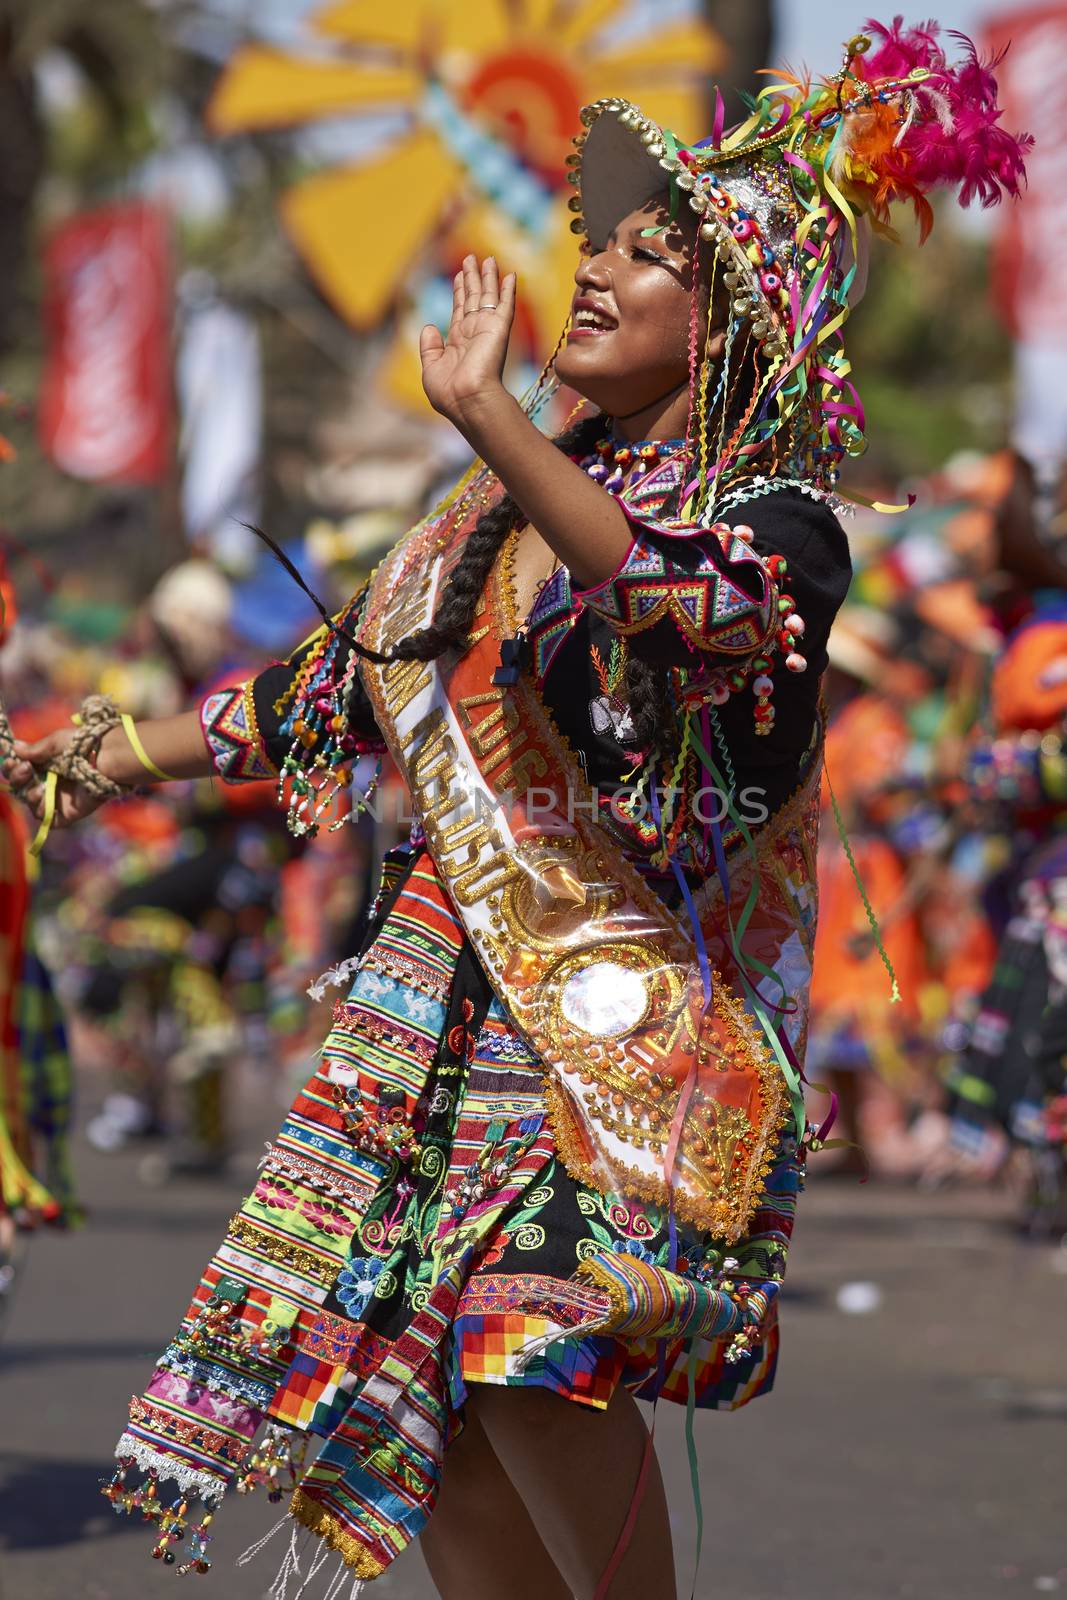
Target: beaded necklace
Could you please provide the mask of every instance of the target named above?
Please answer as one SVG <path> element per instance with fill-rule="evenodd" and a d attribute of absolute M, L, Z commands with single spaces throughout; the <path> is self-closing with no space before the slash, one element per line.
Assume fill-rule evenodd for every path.
<path fill-rule="evenodd" d="M 639 481 L 666 457 L 682 449 L 687 441 L 681 438 L 660 440 L 621 441 L 608 437 L 598 442 L 594 451 L 579 463 L 592 479 L 614 494 L 619 494 L 624 487 Z"/>
<path fill-rule="evenodd" d="M 663 460 L 682 449 L 687 441 L 681 438 L 628 442 L 606 437 L 596 445 L 595 450 L 577 463 L 595 481 L 615 496 L 637 483 Z M 523 662 L 523 654 L 532 614 L 538 603 L 536 598 L 531 611 L 518 627 L 514 635 L 501 641 L 500 664 L 494 673 L 492 683 L 499 687 L 513 687 L 518 681 Z"/>

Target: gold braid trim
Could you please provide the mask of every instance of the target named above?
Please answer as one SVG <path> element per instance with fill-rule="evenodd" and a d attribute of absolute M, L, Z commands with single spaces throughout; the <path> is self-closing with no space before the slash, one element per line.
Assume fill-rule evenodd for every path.
<path fill-rule="evenodd" d="M 242 688 L 242 698 L 244 711 L 249 733 L 255 745 L 257 753 L 271 773 L 277 775 L 277 769 L 267 753 L 265 742 L 258 721 L 254 695 L 255 679 L 246 680 Z"/>
<path fill-rule="evenodd" d="M 227 1235 L 227 1243 L 260 1255 L 264 1258 L 284 1268 L 311 1278 L 329 1288 L 340 1270 L 341 1261 L 323 1256 L 289 1238 L 276 1236 L 239 1212 L 232 1218 Z"/>
<path fill-rule="evenodd" d="M 616 1160 L 610 1180 L 588 1160 L 568 1093 L 551 1072 L 542 1066 L 544 1097 L 555 1144 L 563 1166 L 572 1178 L 605 1196 L 618 1191 L 627 1197 L 670 1208 L 678 1219 L 732 1245 L 746 1238 L 745 1227 L 757 1208 L 766 1186 L 765 1181 L 774 1167 L 775 1147 L 773 1142 L 752 1169 L 752 1187 L 756 1198 L 747 1206 L 737 1194 L 719 1194 L 716 1198 L 692 1197 L 679 1187 L 669 1186 L 662 1177 L 649 1175 Z M 787 1110 L 782 1103 L 785 1097 L 778 1093 L 772 1115 L 775 1137 L 779 1135 L 787 1120 Z"/>
<path fill-rule="evenodd" d="M 328 1547 L 338 1552 L 347 1566 L 353 1569 L 357 1577 L 364 1580 L 372 1580 L 385 1571 L 384 1565 L 376 1560 L 361 1542 L 343 1528 L 336 1517 L 307 1495 L 305 1491 L 296 1489 L 288 1508 L 292 1517 L 325 1541 Z"/>

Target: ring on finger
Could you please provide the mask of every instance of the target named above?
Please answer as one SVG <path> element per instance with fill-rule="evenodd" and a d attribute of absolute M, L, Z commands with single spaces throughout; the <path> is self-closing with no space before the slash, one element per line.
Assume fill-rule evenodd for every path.
<path fill-rule="evenodd" d="M 478 308 L 480 310 L 487 310 L 494 311 L 498 309 L 498 303 L 480 302 Z"/>

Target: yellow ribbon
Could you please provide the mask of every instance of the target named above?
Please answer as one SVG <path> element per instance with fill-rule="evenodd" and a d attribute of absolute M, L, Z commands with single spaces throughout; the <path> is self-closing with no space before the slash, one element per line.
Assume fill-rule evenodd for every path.
<path fill-rule="evenodd" d="M 128 740 L 141 765 L 152 775 L 162 782 L 170 782 L 179 781 L 162 771 L 149 757 L 137 732 L 133 718 L 129 713 L 123 712 L 120 717 L 121 723 Z"/>
<path fill-rule="evenodd" d="M 49 834 L 55 817 L 58 779 L 56 772 L 48 771 L 45 776 L 45 787 L 43 815 L 35 837 L 29 847 L 29 855 L 35 859 L 39 857 Z"/>

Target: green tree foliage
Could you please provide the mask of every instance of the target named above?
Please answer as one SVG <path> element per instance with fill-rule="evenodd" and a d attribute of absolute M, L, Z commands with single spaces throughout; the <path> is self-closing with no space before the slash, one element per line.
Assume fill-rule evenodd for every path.
<path fill-rule="evenodd" d="M 931 471 L 960 449 L 992 450 L 1004 444 L 1010 398 L 1011 343 L 991 301 L 988 279 L 989 241 L 961 229 L 951 205 L 944 204 L 930 239 L 918 249 L 909 215 L 898 217 L 902 246 L 874 239 L 867 293 L 848 324 L 846 339 L 855 381 L 865 405 L 871 447 L 865 462 L 849 469 L 854 482 L 868 471 L 893 482 Z"/>

